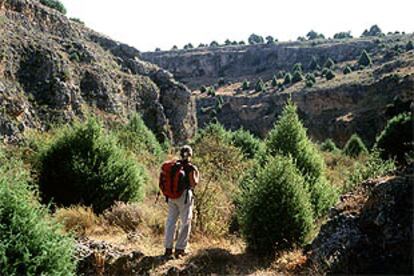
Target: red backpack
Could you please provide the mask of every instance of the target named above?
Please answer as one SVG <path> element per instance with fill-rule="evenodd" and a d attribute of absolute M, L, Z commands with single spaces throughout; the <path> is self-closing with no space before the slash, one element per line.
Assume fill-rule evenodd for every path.
<path fill-rule="evenodd" d="M 184 191 L 190 188 L 189 177 L 189 172 L 188 168 L 192 169 L 190 163 L 185 164 L 178 160 L 170 160 L 172 161 L 167 161 L 162 165 L 161 170 L 159 185 L 160 189 L 166 198 L 177 199 L 182 195 Z"/>

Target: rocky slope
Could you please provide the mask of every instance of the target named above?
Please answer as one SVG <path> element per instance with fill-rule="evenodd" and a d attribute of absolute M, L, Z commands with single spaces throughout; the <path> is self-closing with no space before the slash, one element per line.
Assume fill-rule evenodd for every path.
<path fill-rule="evenodd" d="M 322 226 L 321 230 L 316 239 L 312 242 L 308 263 L 312 267 L 317 267 L 323 275 L 327 272 L 343 274 L 404 274 L 411 275 L 413 271 L 413 226 L 412 222 L 413 214 L 413 169 L 412 167 L 400 175 L 366 182 L 355 191 L 341 196 L 341 202 L 333 209 L 326 224 Z"/>
<path fill-rule="evenodd" d="M 183 142 L 192 137 L 196 129 L 195 104 L 190 91 L 186 86 L 176 81 L 170 73 L 153 64 L 143 61 L 136 49 L 112 40 L 87 28 L 81 24 L 70 20 L 58 12 L 48 8 L 33 0 L 0 0 L 0 137 L 7 142 L 17 141 L 26 128 L 47 129 L 51 123 L 66 122 L 90 112 L 100 114 L 109 119 L 126 118 L 132 111 L 141 113 L 146 123 L 157 135 L 162 140 L 168 137 L 179 143 Z"/>
<path fill-rule="evenodd" d="M 380 52 L 384 47 L 397 44 L 394 40 L 400 42 L 413 39 L 414 35 L 398 35 L 382 38 L 364 38 L 345 40 L 318 40 L 302 42 L 283 42 L 270 45 L 265 44 L 255 45 L 231 46 L 211 48 L 200 48 L 184 50 L 149 52 L 142 53 L 143 58 L 160 66 L 173 73 L 175 77 L 194 89 L 198 88 L 202 85 L 208 85 L 215 84 L 220 77 L 229 82 L 236 82 L 244 79 L 271 78 L 274 73 L 281 70 L 290 71 L 295 63 L 301 63 L 306 71 L 313 57 L 317 59 L 321 66 L 329 57 L 338 63 L 356 60 L 364 49 L 370 52 Z"/>
<path fill-rule="evenodd" d="M 372 144 L 377 133 L 382 129 L 389 118 L 397 113 L 409 110 L 414 96 L 414 52 L 405 50 L 406 41 L 414 40 L 414 35 L 409 35 L 392 35 L 383 37 L 345 40 L 332 40 L 284 43 L 273 45 L 235 46 L 149 53 L 143 53 L 143 57 L 166 68 L 191 87 L 197 88 L 201 85 L 214 84 L 217 92 L 215 97 L 193 91 L 197 101 L 197 115 L 199 126 L 203 126 L 215 117 L 226 127 L 232 129 L 243 127 L 263 137 L 271 129 L 287 99 L 291 97 L 298 106 L 301 117 L 314 140 L 321 141 L 329 137 L 342 146 L 353 133 L 359 133 L 368 144 Z M 305 73 L 309 71 L 309 62 L 315 56 L 321 66 L 328 57 L 336 61 L 334 79 L 329 81 L 322 77 L 317 77 L 315 85 L 310 88 L 305 86 L 305 80 L 287 87 L 282 91 L 277 88 L 272 88 L 269 81 L 265 92 L 257 93 L 253 90 L 256 81 L 260 78 L 267 81 L 279 70 L 290 71 L 295 63 L 302 63 Z M 346 65 L 354 66 L 363 49 L 370 53 L 373 63 L 372 67 L 362 70 L 358 70 L 346 75 L 342 73 Z M 242 92 L 240 80 L 244 79 L 251 80 L 253 88 Z M 218 88 L 217 81 L 220 76 L 227 85 Z"/>

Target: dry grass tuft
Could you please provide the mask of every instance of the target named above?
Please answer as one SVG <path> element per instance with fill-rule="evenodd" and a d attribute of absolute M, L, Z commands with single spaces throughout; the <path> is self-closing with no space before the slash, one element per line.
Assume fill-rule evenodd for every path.
<path fill-rule="evenodd" d="M 56 220 L 63 225 L 65 230 L 68 232 L 74 232 L 77 236 L 82 236 L 91 234 L 96 231 L 98 227 L 102 226 L 102 219 L 95 215 L 92 209 L 88 207 L 78 206 L 73 206 L 68 208 L 61 208 L 56 211 L 55 216 Z"/>
<path fill-rule="evenodd" d="M 127 233 L 133 232 L 137 231 L 138 226 L 142 223 L 142 212 L 140 208 L 137 203 L 128 204 L 121 202 L 116 202 L 114 206 L 107 210 L 103 213 L 103 217 L 109 224 L 120 228 Z"/>

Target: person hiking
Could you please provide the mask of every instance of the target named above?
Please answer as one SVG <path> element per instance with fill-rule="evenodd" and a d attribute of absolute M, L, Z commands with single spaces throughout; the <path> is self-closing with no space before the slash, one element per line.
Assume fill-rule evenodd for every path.
<path fill-rule="evenodd" d="M 187 145 L 180 149 L 180 159 L 178 160 L 167 161 L 163 164 L 161 169 L 159 186 L 166 199 L 168 206 L 168 215 L 165 227 L 165 251 L 164 256 L 169 257 L 173 255 L 173 247 L 176 224 L 179 216 L 181 225 L 175 246 L 174 256 L 178 258 L 186 255 L 186 249 L 191 229 L 191 225 L 193 204 L 193 190 L 199 182 L 199 172 L 196 166 L 191 163 L 191 158 L 193 154 L 193 149 Z"/>

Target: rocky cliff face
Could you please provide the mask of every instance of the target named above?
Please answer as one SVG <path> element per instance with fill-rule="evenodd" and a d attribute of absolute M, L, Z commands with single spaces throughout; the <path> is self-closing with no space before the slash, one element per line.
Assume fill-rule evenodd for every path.
<path fill-rule="evenodd" d="M 402 68 L 403 74 L 391 73 L 374 76 L 377 70 L 369 70 L 365 72 L 355 72 L 335 81 L 318 80 L 320 83 L 311 88 L 304 87 L 303 83 L 296 84 L 282 92 L 273 90 L 264 93 L 248 92 L 230 92 L 225 89 L 219 90 L 218 95 L 222 96 L 223 102 L 221 109 L 217 109 L 217 97 L 196 94 L 199 126 L 202 127 L 216 117 L 225 127 L 233 130 L 243 127 L 262 137 L 273 127 L 286 102 L 290 98 L 297 104 L 300 117 L 308 130 L 308 134 L 316 141 L 323 141 L 329 137 L 333 139 L 342 147 L 353 133 L 358 133 L 369 144 L 373 143 L 378 132 L 383 129 L 388 119 L 400 112 L 410 110 L 410 105 L 414 97 L 414 54 L 410 66 Z M 238 90 L 233 85 L 232 89 Z"/>
<path fill-rule="evenodd" d="M 355 191 L 341 196 L 340 201 L 336 207 L 332 209 L 328 219 L 311 245 L 308 262 L 311 267 L 317 267 L 321 274 L 331 273 L 336 274 L 413 274 L 413 227 L 412 223 L 413 209 L 412 195 L 413 191 L 413 174 L 412 167 L 397 176 L 368 181 Z"/>
<path fill-rule="evenodd" d="M 133 112 L 141 113 L 146 123 L 157 135 L 162 140 L 168 137 L 179 143 L 183 142 L 192 137 L 196 129 L 195 104 L 190 91 L 186 86 L 176 81 L 171 74 L 155 65 L 141 60 L 140 54 L 136 49 L 112 40 L 87 28 L 81 24 L 70 20 L 61 14 L 40 4 L 36 1 L 26 0 L 0 0 L 0 135 L 7 142 L 18 140 L 21 132 L 28 128 L 46 129 L 50 123 L 67 122 L 88 112 L 98 113 L 110 118 L 124 118 Z"/>
<path fill-rule="evenodd" d="M 148 53 L 143 53 L 143 58 L 158 64 L 170 70 L 176 77 L 195 89 L 194 94 L 197 101 L 197 112 L 198 124 L 202 127 L 214 117 L 227 128 L 234 129 L 243 127 L 263 137 L 272 128 L 287 99 L 291 98 L 298 106 L 301 118 L 315 140 L 322 141 L 328 137 L 332 138 L 340 145 L 344 145 L 348 138 L 355 132 L 361 135 L 367 144 L 372 144 L 377 133 L 382 129 L 389 118 L 399 112 L 410 110 L 410 105 L 414 97 L 414 51 L 405 52 L 405 46 L 408 40 L 414 40 L 414 36 L 410 34 L 372 38 L 364 38 L 339 41 L 333 40 L 284 43 L 273 45 L 236 46 Z M 328 57 L 336 62 L 334 70 L 336 77 L 328 82 L 324 77 L 316 76 L 316 83 L 310 88 L 306 86 L 304 81 L 285 87 L 283 91 L 266 83 L 266 92 L 257 93 L 253 90 L 255 82 L 261 77 L 265 82 L 280 70 L 291 71 L 294 63 L 301 63 L 305 73 L 309 71 L 309 63 L 314 56 L 322 67 Z M 358 70 L 346 75 L 342 72 L 346 65 L 354 66 L 364 48 L 368 51 L 373 61 L 373 65 L 363 70 Z M 213 84 L 216 88 L 216 97 L 199 93 L 198 86 Z M 253 85 L 248 91 L 242 91 L 240 81 L 245 79 L 250 80 Z M 218 88 L 217 81 L 221 77 L 227 85 Z M 282 84 L 283 79 L 277 81 Z"/>
<path fill-rule="evenodd" d="M 176 78 L 182 81 L 190 87 L 197 88 L 202 85 L 208 85 L 216 83 L 218 78 L 222 78 L 227 81 L 233 82 L 245 79 L 256 79 L 260 77 L 267 79 L 280 70 L 290 71 L 295 63 L 302 63 L 306 70 L 313 57 L 317 58 L 321 65 L 329 58 L 339 62 L 354 60 L 360 55 L 363 49 L 372 51 L 378 48 L 379 42 L 372 39 L 356 39 L 345 42 L 343 41 L 328 41 L 298 42 L 280 43 L 272 45 L 261 44 L 263 45 L 230 46 L 217 48 L 200 48 L 189 50 L 154 52 L 147 52 L 142 54 L 143 58 L 160 66 L 172 72 Z"/>

